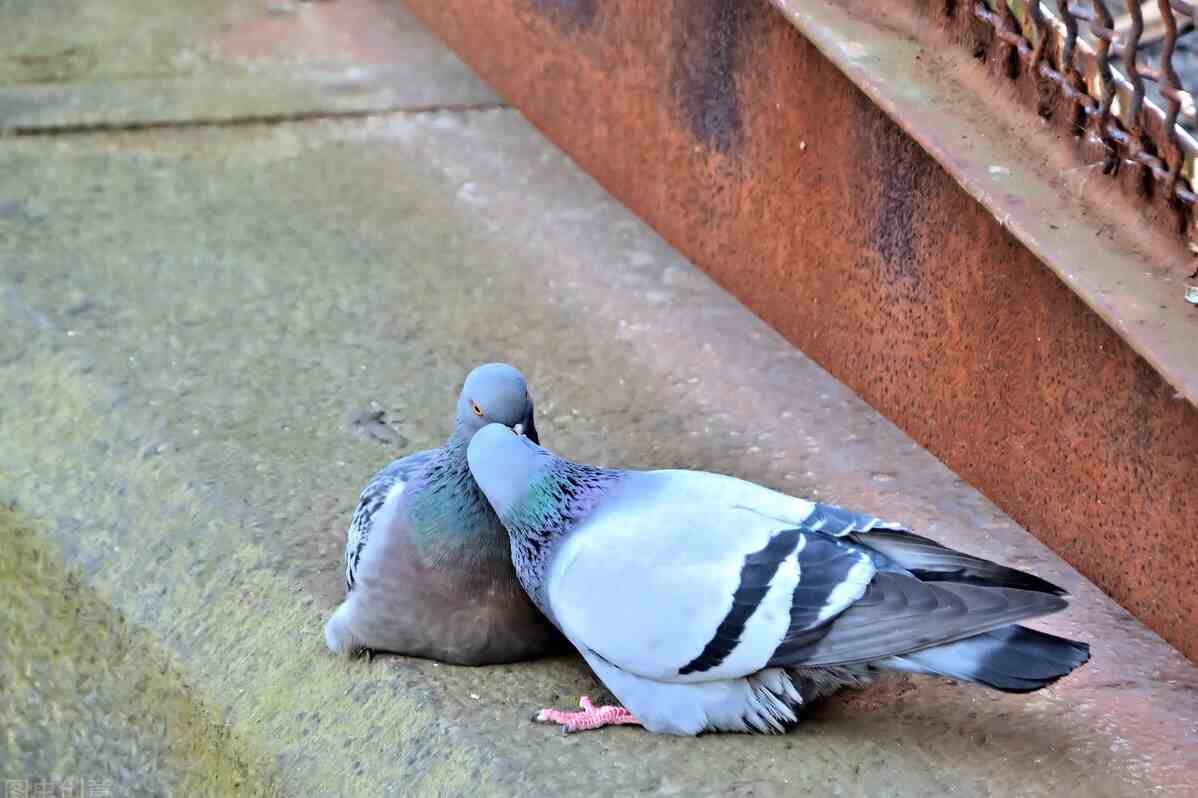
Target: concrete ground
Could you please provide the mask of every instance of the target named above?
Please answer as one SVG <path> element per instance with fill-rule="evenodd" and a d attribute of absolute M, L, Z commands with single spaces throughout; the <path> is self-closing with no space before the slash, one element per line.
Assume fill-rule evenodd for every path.
<path fill-rule="evenodd" d="M 0 3 L 0 254 L 0 612 L 6 623 L 0 655 L 0 778 L 27 783 L 70 780 L 124 794 L 467 795 L 559 794 L 929 796 L 1198 795 L 1198 670 L 677 255 L 480 84 L 393 2 L 222 0 L 198 12 L 182 1 Z M 471 365 L 499 357 L 520 365 L 531 377 L 544 443 L 571 457 L 600 464 L 715 469 L 901 520 L 938 539 L 1036 572 L 1076 593 L 1074 608 L 1040 626 L 1093 642 L 1093 663 L 1051 690 L 1010 697 L 933 679 L 904 679 L 830 701 L 789 736 L 668 738 L 629 728 L 566 737 L 527 720 L 533 709 L 602 692 L 577 658 L 475 670 L 395 657 L 347 662 L 327 654 L 320 629 L 341 595 L 340 555 L 345 527 L 364 479 L 397 453 L 437 444 L 447 435 L 455 389 Z"/>

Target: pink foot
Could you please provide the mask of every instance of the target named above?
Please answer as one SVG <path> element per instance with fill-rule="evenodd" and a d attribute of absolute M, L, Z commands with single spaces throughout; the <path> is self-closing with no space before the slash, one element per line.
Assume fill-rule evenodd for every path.
<path fill-rule="evenodd" d="M 579 702 L 582 712 L 569 712 L 553 709 L 543 709 L 533 716 L 533 721 L 560 724 L 563 732 L 567 733 L 595 729 L 611 725 L 641 725 L 639 721 L 626 708 L 618 706 L 609 706 L 595 707 L 589 696 L 582 696 Z"/>

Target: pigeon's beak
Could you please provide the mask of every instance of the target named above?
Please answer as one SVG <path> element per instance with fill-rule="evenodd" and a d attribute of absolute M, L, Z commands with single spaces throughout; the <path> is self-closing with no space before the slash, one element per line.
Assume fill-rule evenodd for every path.
<path fill-rule="evenodd" d="M 535 427 L 533 406 L 531 401 L 528 406 L 527 413 L 522 421 L 513 426 L 513 430 L 519 435 L 525 436 L 535 444 L 539 445 L 539 438 Z"/>

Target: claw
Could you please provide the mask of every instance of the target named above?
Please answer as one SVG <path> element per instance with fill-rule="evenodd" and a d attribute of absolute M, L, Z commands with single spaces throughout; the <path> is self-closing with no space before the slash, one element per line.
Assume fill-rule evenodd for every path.
<path fill-rule="evenodd" d="M 563 735 L 579 731 L 601 728 L 610 725 L 640 725 L 639 721 L 626 708 L 618 706 L 607 706 L 595 707 L 589 696 L 581 696 L 579 703 L 582 712 L 568 712 L 550 708 L 541 710 L 533 715 L 533 721 L 556 723 L 560 724 Z"/>

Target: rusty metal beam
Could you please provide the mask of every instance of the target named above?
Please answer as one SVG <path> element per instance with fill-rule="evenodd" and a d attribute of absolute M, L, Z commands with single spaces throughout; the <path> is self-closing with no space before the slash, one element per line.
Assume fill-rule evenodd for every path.
<path fill-rule="evenodd" d="M 1198 546 L 1193 545 L 1198 445 L 1198 385 L 1189 348 L 1198 331 L 1198 319 L 1182 316 L 1184 249 L 1152 225 L 1127 223 L 1152 213 L 1116 192 L 1097 194 L 1071 140 L 1039 148 L 1036 113 L 1021 110 L 989 81 L 988 66 L 947 40 L 961 34 L 949 25 L 928 33 L 944 45 L 922 45 L 906 19 L 810 0 L 778 10 L 761 0 L 505 0 L 408 0 L 409 5 L 476 70 L 602 183 L 709 274 L 1189 656 L 1198 659 Z M 981 60 L 998 60 L 999 47 L 985 45 Z"/>

